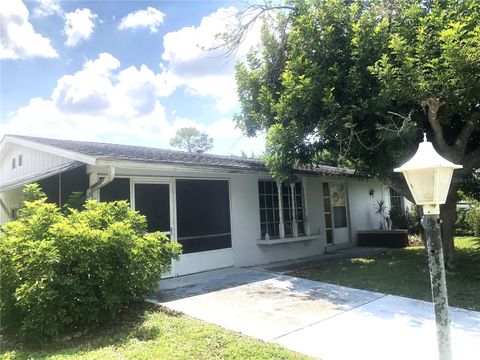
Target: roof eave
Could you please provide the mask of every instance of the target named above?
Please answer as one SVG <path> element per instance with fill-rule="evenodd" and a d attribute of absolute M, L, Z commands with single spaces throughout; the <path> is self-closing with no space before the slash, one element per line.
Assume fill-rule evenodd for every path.
<path fill-rule="evenodd" d="M 74 160 L 90 165 L 96 165 L 97 161 L 95 157 L 81 153 L 69 150 L 66 150 L 55 146 L 43 144 L 34 141 L 21 138 L 17 137 L 14 135 L 5 135 L 0 143 L 0 152 L 6 144 L 11 143 L 31 148 Z"/>

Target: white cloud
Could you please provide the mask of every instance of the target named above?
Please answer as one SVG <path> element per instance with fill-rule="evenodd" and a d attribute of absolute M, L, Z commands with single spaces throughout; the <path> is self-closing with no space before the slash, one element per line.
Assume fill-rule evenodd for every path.
<path fill-rule="evenodd" d="M 63 16 L 63 11 L 58 1 L 59 0 L 37 0 L 35 1 L 39 4 L 38 5 L 34 10 L 34 15 L 38 17 L 44 17 L 52 15 L 59 15 Z"/>
<path fill-rule="evenodd" d="M 121 30 L 125 29 L 148 28 L 151 33 L 157 32 L 164 21 L 165 14 L 155 8 L 151 7 L 147 7 L 147 8 L 143 10 L 139 10 L 135 12 L 129 13 L 126 17 L 122 18 L 118 27 Z"/>
<path fill-rule="evenodd" d="M 234 73 L 234 67 L 235 61 L 242 59 L 251 47 L 259 44 L 260 34 L 260 23 L 256 24 L 249 32 L 245 40 L 238 50 L 235 57 L 226 57 L 222 49 L 210 50 L 221 45 L 220 34 L 231 31 L 239 25 L 238 10 L 234 7 L 221 8 L 202 19 L 199 26 L 184 27 L 177 31 L 168 33 L 163 37 L 164 51 L 161 58 L 166 62 L 165 71 L 169 73 L 171 79 L 175 79 L 177 87 L 183 85 L 189 93 L 201 96 L 207 96 L 215 98 L 217 110 L 227 111 L 235 107 L 238 103 Z"/>
<path fill-rule="evenodd" d="M 98 18 L 98 16 L 90 11 L 91 10 L 87 8 L 77 9 L 73 12 L 65 13 L 65 22 L 64 31 L 67 37 L 66 46 L 73 47 L 79 44 L 81 41 L 89 39 L 93 33 L 95 25 L 94 20 Z"/>
<path fill-rule="evenodd" d="M 193 126 L 207 133 L 214 138 L 214 153 L 231 154 L 240 154 L 240 150 L 258 153 L 263 150 L 263 139 L 244 139 L 239 129 L 235 129 L 233 121 L 226 119 L 221 119 L 209 125 L 202 124 L 190 119 L 176 118 L 172 121 L 167 120 L 164 108 L 159 100 L 169 89 L 165 88 L 165 80 L 162 73 L 156 73 L 143 64 L 140 68 L 132 66 L 122 69 L 119 61 L 109 53 L 102 53 L 95 59 L 86 61 L 80 70 L 72 74 L 62 76 L 58 81 L 49 98 L 32 98 L 29 103 L 13 113 L 9 120 L 0 124 L 0 138 L 8 133 L 69 139 L 113 142 L 170 148 L 169 141 L 180 127 Z"/>
<path fill-rule="evenodd" d="M 253 154 L 258 155 L 265 152 L 265 135 L 261 134 L 256 137 L 250 138 L 244 135 L 241 130 L 237 128 L 235 122 L 230 119 L 222 118 L 207 126 L 205 130 L 214 140 L 214 147 L 213 152 L 230 155 L 231 154 L 240 155 L 242 151 L 249 155 Z"/>
<path fill-rule="evenodd" d="M 34 57 L 44 57 L 51 58 L 58 57 L 58 53 L 52 46 L 49 39 L 36 32 L 31 24 L 28 20 L 29 12 L 27 8 L 21 0 L 4 0 L 0 2 L 0 59 L 22 59 Z"/>

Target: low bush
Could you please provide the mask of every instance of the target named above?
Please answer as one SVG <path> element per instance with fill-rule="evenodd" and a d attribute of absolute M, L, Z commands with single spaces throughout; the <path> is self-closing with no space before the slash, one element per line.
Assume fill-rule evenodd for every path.
<path fill-rule="evenodd" d="M 470 236 L 474 234 L 473 231 L 472 227 L 468 224 L 466 220 L 468 212 L 468 208 L 457 208 L 456 216 L 455 231 L 455 235 L 458 236 Z"/>
<path fill-rule="evenodd" d="M 478 201 L 473 201 L 470 207 L 467 211 L 465 217 L 465 222 L 472 233 L 476 236 L 480 236 L 480 202 Z"/>
<path fill-rule="evenodd" d="M 21 340 L 31 342 L 44 342 L 60 336 L 86 331 L 110 320 L 126 306 L 141 299 L 156 287 L 161 274 L 169 271 L 172 259 L 177 258 L 180 251 L 180 245 L 173 243 L 162 233 L 146 233 L 146 218 L 132 210 L 126 201 L 107 203 L 87 200 L 82 211 L 71 209 L 67 213 L 63 212 L 54 204 L 47 203 L 45 195 L 38 191 L 38 186 L 26 186 L 24 207 L 18 211 L 18 219 L 3 226 L 0 235 L 0 280 L 2 285 L 0 295 L 0 310 L 2 314 L 2 330 L 16 333 Z"/>

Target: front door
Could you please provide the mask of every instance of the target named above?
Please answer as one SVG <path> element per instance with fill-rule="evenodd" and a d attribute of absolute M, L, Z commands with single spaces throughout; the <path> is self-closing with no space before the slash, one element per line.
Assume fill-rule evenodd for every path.
<path fill-rule="evenodd" d="M 341 244 L 349 242 L 348 213 L 347 204 L 346 187 L 345 183 L 337 182 L 323 183 L 325 219 L 327 244 Z"/>
<path fill-rule="evenodd" d="M 146 216 L 148 233 L 158 231 L 165 233 L 172 241 L 175 241 L 173 207 L 172 182 L 168 180 L 160 181 L 146 181 L 134 180 L 132 183 L 132 188 L 133 198 L 132 205 L 135 210 Z M 163 275 L 162 277 L 170 277 L 176 274 L 175 266 L 177 261 L 172 261 L 172 268 L 170 272 Z"/>

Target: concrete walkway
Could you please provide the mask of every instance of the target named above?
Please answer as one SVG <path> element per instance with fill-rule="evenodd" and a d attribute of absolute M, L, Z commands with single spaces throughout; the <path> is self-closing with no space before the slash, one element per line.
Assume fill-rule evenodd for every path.
<path fill-rule="evenodd" d="M 435 328 L 431 303 L 395 296 L 332 285 L 269 272 L 249 269 L 227 268 L 178 278 L 161 280 L 161 291 L 150 300 L 186 314 L 256 338 L 280 344 L 292 350 L 326 360 L 424 359 L 437 359 Z M 454 354 L 454 360 L 480 359 L 480 313 L 456 308 L 450 308 Z"/>

